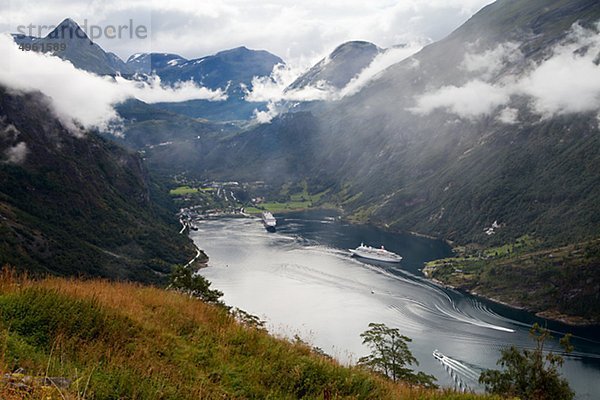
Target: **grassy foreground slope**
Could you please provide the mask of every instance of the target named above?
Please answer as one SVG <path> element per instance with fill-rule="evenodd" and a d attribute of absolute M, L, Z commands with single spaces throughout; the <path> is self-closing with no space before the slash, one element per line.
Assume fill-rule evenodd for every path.
<path fill-rule="evenodd" d="M 14 382 L 22 377 L 14 373 L 10 384 L 5 377 L 0 384 L 0 398 L 42 398 L 147 399 L 191 398 L 200 399 L 289 399 L 304 398 L 407 399 L 479 399 L 479 395 L 427 390 L 398 385 L 360 369 L 344 367 L 326 357 L 316 354 L 306 345 L 275 338 L 260 330 L 240 324 L 223 308 L 209 305 L 180 293 L 131 283 L 114 283 L 101 280 L 80 280 L 57 278 L 33 281 L 16 277 L 5 268 L 0 278 L 0 372 L 12 372 L 21 367 L 25 376 L 66 378 L 71 381 L 61 389 L 52 385 L 47 387 L 31 384 L 27 391 L 17 389 Z"/>

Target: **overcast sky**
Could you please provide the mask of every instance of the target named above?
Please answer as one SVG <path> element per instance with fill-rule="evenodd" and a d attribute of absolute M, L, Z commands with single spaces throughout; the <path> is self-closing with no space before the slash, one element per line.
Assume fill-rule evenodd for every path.
<path fill-rule="evenodd" d="M 242 45 L 255 49 L 265 49 L 294 64 L 308 64 L 325 55 L 339 44 L 351 40 L 368 40 L 382 47 L 418 40 L 440 40 L 492 0 L 330 0 L 326 1 L 308 0 L 173 0 L 130 0 L 126 1 L 108 0 L 46 0 L 42 1 L 20 0 L 2 0 L 0 4 L 0 32 L 15 32 L 19 25 L 55 25 L 68 16 L 82 25 L 87 18 L 88 25 L 108 26 L 126 24 L 132 19 L 134 26 L 145 25 L 151 34 L 148 39 L 123 38 L 119 40 L 102 38 L 96 40 L 102 47 L 126 59 L 135 52 L 173 52 L 188 58 L 195 58 Z"/>

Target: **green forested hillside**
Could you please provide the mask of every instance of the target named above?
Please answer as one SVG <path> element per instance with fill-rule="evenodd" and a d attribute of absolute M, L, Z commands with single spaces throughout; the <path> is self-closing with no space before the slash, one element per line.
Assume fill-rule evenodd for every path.
<path fill-rule="evenodd" d="M 540 247 L 527 237 L 523 237 L 515 243 L 484 250 L 478 249 L 462 250 L 456 257 L 429 262 L 425 268 L 426 275 L 443 283 L 528 310 L 543 317 L 562 321 L 571 324 L 600 324 L 600 240 L 593 240 L 555 248 Z"/>
<path fill-rule="evenodd" d="M 0 264 L 11 264 L 33 272 L 49 272 L 66 275 L 92 275 L 135 280 L 156 281 L 169 272 L 172 264 L 184 262 L 196 253 L 189 239 L 177 234 L 178 226 L 168 202 L 160 192 L 167 193 L 150 179 L 139 157 L 92 133 L 74 133 L 65 129 L 50 110 L 45 99 L 38 94 L 19 95 L 0 89 L 0 129 L 4 132 L 0 144 L 0 153 L 5 154 L 17 148 L 24 149 L 21 158 L 5 158 L 0 165 Z"/>

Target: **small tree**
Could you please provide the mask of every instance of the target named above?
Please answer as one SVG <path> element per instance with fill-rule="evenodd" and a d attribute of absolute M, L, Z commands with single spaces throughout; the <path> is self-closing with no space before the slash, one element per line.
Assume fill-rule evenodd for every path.
<path fill-rule="evenodd" d="M 418 362 L 411 352 L 408 347 L 408 343 L 413 340 L 408 337 L 400 334 L 398 329 L 388 327 L 384 324 L 380 323 L 369 323 L 369 329 L 360 335 L 363 339 L 363 344 L 367 345 L 371 350 L 371 354 L 360 358 L 358 364 L 380 373 L 390 378 L 394 381 L 402 380 L 414 384 L 430 387 L 437 387 L 434 383 L 435 378 L 422 372 L 414 373 L 408 366 L 413 364 L 418 365 Z"/>
<path fill-rule="evenodd" d="M 570 388 L 568 382 L 560 376 L 558 369 L 563 363 L 563 358 L 559 355 L 549 352 L 544 355 L 544 342 L 551 337 L 550 333 L 547 329 L 541 328 L 536 322 L 530 330 L 530 334 L 537 344 L 534 350 L 519 350 L 513 346 L 503 350 L 497 364 L 503 367 L 504 371 L 494 370 L 486 370 L 480 375 L 479 382 L 485 385 L 487 392 L 535 400 L 549 400 L 553 399 L 568 400 L 573 399 L 574 393 Z M 567 353 L 573 350 L 569 342 L 570 333 L 560 340 L 561 345 Z"/>
<path fill-rule="evenodd" d="M 222 304 L 219 299 L 224 294 L 218 290 L 210 289 L 211 282 L 202 276 L 197 274 L 194 274 L 191 269 L 181 266 L 175 266 L 171 272 L 170 283 L 169 287 L 189 294 L 190 296 L 197 297 L 209 303 Z"/>

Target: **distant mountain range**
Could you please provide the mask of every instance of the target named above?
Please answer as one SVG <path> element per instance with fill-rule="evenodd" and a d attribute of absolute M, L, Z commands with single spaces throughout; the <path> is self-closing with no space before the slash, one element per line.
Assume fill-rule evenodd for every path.
<path fill-rule="evenodd" d="M 100 75 L 114 76 L 118 74 L 131 79 L 134 75 L 157 74 L 165 84 L 173 84 L 177 82 L 193 80 L 198 84 L 211 89 L 224 89 L 229 98 L 225 101 L 215 102 L 203 100 L 195 100 L 176 103 L 162 103 L 159 107 L 196 118 L 205 118 L 219 121 L 252 119 L 254 109 L 263 107 L 265 103 L 249 103 L 244 101 L 245 92 L 241 86 L 252 87 L 252 78 L 269 76 L 276 64 L 284 63 L 282 59 L 264 50 L 251 50 L 245 47 L 239 47 L 196 59 L 188 60 L 175 54 L 153 53 L 141 53 L 132 55 L 125 64 L 116 54 L 107 52 L 91 40 L 77 23 L 68 17 L 43 39 L 19 34 L 12 35 L 18 44 L 37 44 L 40 50 L 48 48 L 48 44 L 65 44 L 65 50 L 51 51 L 55 55 L 70 62 L 76 67 Z"/>
<path fill-rule="evenodd" d="M 91 40 L 76 22 L 69 18 L 62 21 L 47 37 L 39 38 L 18 34 L 12 35 L 18 44 L 37 44 L 41 50 L 51 44 L 66 44 L 64 51 L 52 51 L 56 56 L 69 61 L 76 67 L 100 75 L 132 77 L 137 76 L 142 79 L 144 75 L 157 75 L 163 84 L 172 85 L 180 82 L 192 80 L 198 84 L 207 88 L 224 90 L 228 97 L 226 101 L 192 100 L 188 101 L 156 104 L 156 107 L 193 118 L 201 118 L 220 122 L 227 121 L 247 121 L 253 119 L 255 110 L 266 110 L 266 102 L 247 102 L 245 98 L 254 78 L 268 78 L 276 65 L 286 65 L 280 57 L 263 50 L 252 50 L 243 46 L 199 58 L 189 60 L 179 55 L 170 53 L 138 53 L 131 55 L 125 63 L 115 54 L 107 52 Z M 383 50 L 372 43 L 361 41 L 352 41 L 340 45 L 329 55 L 303 74 L 285 90 L 289 91 L 304 89 L 310 86 L 318 88 L 324 86 L 340 89 L 374 60 Z"/>
<path fill-rule="evenodd" d="M 221 51 L 216 54 L 190 60 L 174 54 L 146 53 L 133 55 L 127 61 L 126 65 L 135 72 L 147 74 L 156 73 L 165 82 L 171 84 L 180 81 L 193 80 L 203 86 L 213 89 L 219 88 L 224 89 L 229 86 L 237 87 L 241 84 L 250 85 L 253 77 L 269 76 L 275 65 L 284 63 L 282 59 L 264 50 L 251 50 L 245 47 L 240 47 L 229 50 Z"/>
<path fill-rule="evenodd" d="M 283 116 L 268 126 L 260 126 L 235 134 L 239 127 L 217 123 L 223 120 L 249 119 L 257 104 L 244 101 L 241 85 L 250 85 L 253 77 L 266 77 L 281 59 L 269 53 L 241 47 L 190 61 L 176 54 L 135 54 L 121 68 L 139 73 L 152 71 L 168 84 L 190 78 L 211 88 L 226 88 L 230 97 L 226 102 L 193 101 L 149 106 L 130 101 L 118 107 L 127 124 L 123 143 L 137 150 L 168 141 L 173 144 L 148 152 L 148 162 L 163 171 L 192 170 L 205 177 L 256 178 L 280 183 L 301 178 L 342 195 L 346 211 L 357 219 L 443 237 L 463 243 L 509 240 L 531 232 L 552 238 L 575 239 L 596 234 L 596 224 L 585 216 L 598 210 L 593 199 L 598 194 L 596 176 L 580 172 L 579 162 L 598 163 L 597 157 L 584 149 L 597 148 L 596 136 L 588 134 L 598 129 L 595 113 L 580 113 L 542 119 L 532 111 L 531 101 L 517 95 L 505 106 L 483 116 L 460 115 L 442 106 L 423 114 L 415 111 L 420 97 L 438 90 L 482 82 L 486 88 L 508 77 L 524 76 L 530 68 L 551 56 L 552 48 L 563 41 L 576 21 L 589 29 L 600 17 L 599 5 L 592 0 L 563 1 L 500 0 L 483 9 L 445 39 L 430 45 L 409 59 L 391 66 L 356 94 L 337 101 L 312 103 L 299 108 L 303 113 Z M 342 88 L 383 50 L 368 42 L 349 42 L 341 45 L 290 85 L 289 90 L 321 85 Z M 494 236 L 486 235 L 483 229 L 497 219 L 504 226 Z M 313 146 L 292 144 L 299 133 L 310 139 Z M 255 171 L 257 176 L 239 176 L 240 171 Z M 485 60 L 500 53 L 500 59 Z M 481 94 L 481 102 L 487 102 L 486 94 Z M 73 28 L 73 21 L 62 22 Z M 77 52 L 62 56 L 77 57 Z M 478 107 L 477 101 L 467 107 Z"/>
<path fill-rule="evenodd" d="M 70 61 L 75 67 L 100 75 L 114 75 L 118 74 L 128 77 L 134 74 L 158 75 L 165 84 L 173 84 L 180 81 L 193 80 L 200 85 L 212 89 L 239 88 L 240 83 L 250 87 L 253 77 L 269 76 L 275 65 L 284 63 L 282 59 L 264 50 L 251 50 L 245 47 L 239 47 L 196 59 L 188 60 L 176 54 L 154 53 L 138 53 L 133 55 L 125 62 L 113 53 L 107 52 L 91 40 L 79 25 L 69 17 L 63 21 L 45 37 L 41 38 L 17 34 L 12 35 L 17 44 L 37 44 L 39 52 L 49 48 L 49 44 L 65 44 L 64 50 L 48 51 L 61 58 Z"/>
<path fill-rule="evenodd" d="M 258 103 L 249 103 L 244 101 L 245 93 L 242 87 L 252 87 L 252 78 L 257 77 L 264 77 L 270 75 L 275 65 L 284 63 L 282 59 L 264 50 L 251 50 L 245 47 L 240 47 L 223 51 L 216 54 L 196 59 L 187 60 L 177 55 L 156 53 L 144 54 L 135 54 L 128 59 L 127 65 L 139 73 L 154 73 L 160 77 L 162 81 L 168 84 L 192 80 L 200 85 L 213 89 L 221 89 L 225 91 L 228 97 L 227 101 L 214 102 L 203 100 L 194 100 L 176 103 L 164 103 L 157 105 L 165 109 L 195 118 L 202 118 L 220 121 L 233 120 L 247 120 L 252 118 L 254 110 L 265 105 Z"/>

